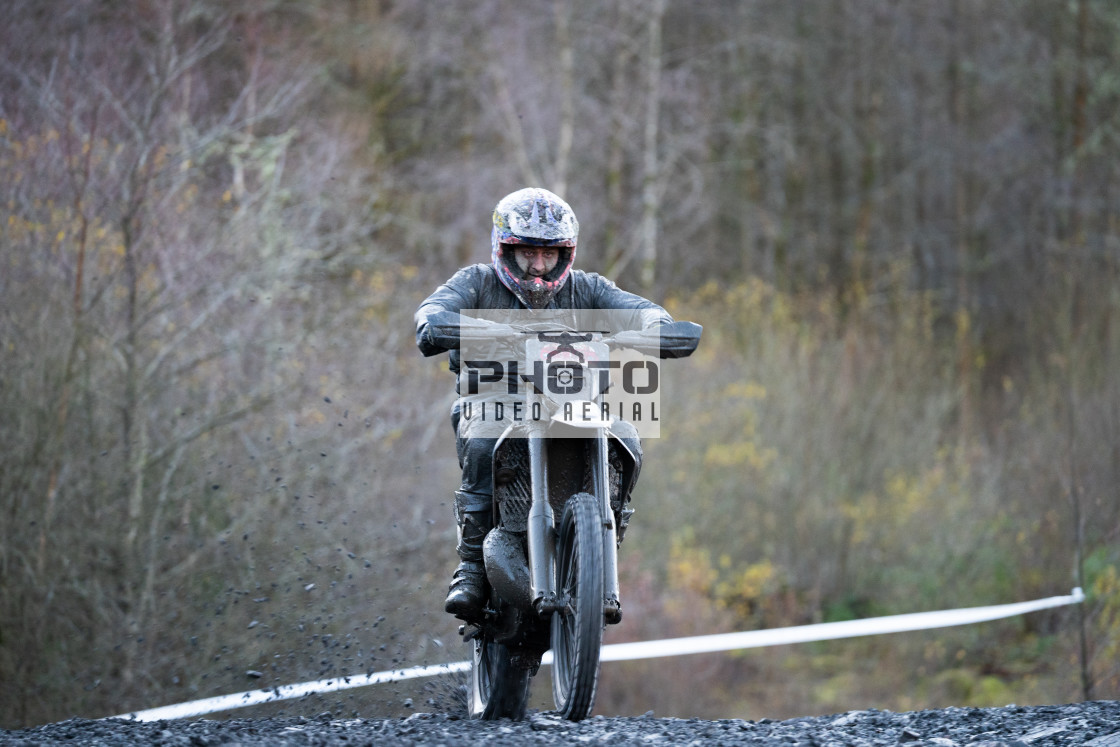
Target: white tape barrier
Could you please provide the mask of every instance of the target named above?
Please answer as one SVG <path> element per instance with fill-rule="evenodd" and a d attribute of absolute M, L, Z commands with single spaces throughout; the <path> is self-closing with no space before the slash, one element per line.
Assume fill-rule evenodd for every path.
<path fill-rule="evenodd" d="M 898 615 L 802 626 L 654 641 L 616 644 L 602 648 L 601 661 L 615 661 L 723 651 L 931 629 L 975 623 L 1016 616 L 1044 609 L 1079 603 L 1085 599 L 1082 590 L 1076 587 L 1070 595 L 1053 597 L 1033 601 L 1001 605 Z"/>
<path fill-rule="evenodd" d="M 393 682 L 457 672 L 470 671 L 470 662 L 463 661 L 454 663 L 380 672 L 276 687 L 271 689 L 250 691 L 216 697 L 125 714 L 113 717 L 141 721 L 153 721 L 191 717 L 260 704 L 292 699 L 315 693 L 325 693 L 383 683 Z"/>
<path fill-rule="evenodd" d="M 763 630 L 608 645 L 601 649 L 601 661 L 618 661 L 714 652 L 941 628 L 989 621 L 1082 602 L 1085 596 L 1080 588 L 1075 588 L 1070 595 L 1010 604 L 888 616 L 866 619 Z M 191 717 L 264 703 L 292 699 L 315 693 L 325 693 L 383 683 L 468 671 L 471 663 L 464 661 L 324 680 L 232 694 L 125 714 L 114 717 L 142 721 L 152 721 Z M 552 664 L 552 653 L 546 652 L 542 664 Z"/>

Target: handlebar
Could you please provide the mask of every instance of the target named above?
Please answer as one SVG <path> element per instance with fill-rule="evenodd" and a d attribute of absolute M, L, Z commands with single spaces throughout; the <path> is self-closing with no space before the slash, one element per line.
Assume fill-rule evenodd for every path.
<path fill-rule="evenodd" d="M 698 346 L 702 332 L 702 326 L 685 320 L 639 330 L 625 330 L 612 335 L 600 330 L 575 330 L 560 323 L 548 322 L 511 325 L 478 319 L 448 311 L 440 311 L 428 317 L 429 339 L 445 348 L 459 348 L 462 342 L 493 342 L 516 344 L 535 334 L 541 341 L 568 344 L 592 339 L 592 333 L 606 334 L 601 341 L 613 347 L 633 349 L 641 353 L 666 359 L 682 358 L 691 355 Z"/>

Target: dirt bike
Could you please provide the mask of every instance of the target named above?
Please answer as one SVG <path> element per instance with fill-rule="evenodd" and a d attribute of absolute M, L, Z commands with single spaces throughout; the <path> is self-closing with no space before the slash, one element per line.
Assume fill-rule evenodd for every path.
<path fill-rule="evenodd" d="M 526 385 L 522 414 L 504 432 L 493 449 L 493 527 L 482 544 L 490 596 L 481 618 L 460 626 L 459 632 L 473 647 L 469 692 L 470 716 L 479 719 L 523 718 L 529 697 L 530 681 L 550 651 L 554 703 L 560 715 L 575 722 L 588 717 L 595 703 L 604 627 L 622 619 L 616 554 L 632 512 L 627 503 L 639 464 L 637 430 L 624 428 L 605 401 L 607 370 L 620 368 L 609 362 L 611 348 L 625 347 L 647 356 L 674 358 L 690 356 L 699 342 L 702 327 L 690 322 L 676 322 L 642 331 L 623 331 L 606 338 L 550 323 L 543 329 L 515 329 L 524 341 L 524 363 L 502 373 L 517 375 Z"/>

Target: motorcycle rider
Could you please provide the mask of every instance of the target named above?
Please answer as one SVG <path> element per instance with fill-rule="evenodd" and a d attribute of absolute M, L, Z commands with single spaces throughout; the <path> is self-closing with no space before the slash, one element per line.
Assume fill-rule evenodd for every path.
<path fill-rule="evenodd" d="M 579 224 L 570 206 L 558 196 L 542 188 L 523 188 L 500 199 L 492 214 L 491 264 L 480 263 L 463 268 L 432 293 L 415 313 L 417 346 L 426 357 L 449 351 L 450 370 L 458 376 L 460 366 L 459 343 L 454 321 L 464 309 L 538 310 L 547 309 L 623 309 L 636 311 L 643 329 L 673 322 L 664 308 L 638 295 L 621 290 L 613 282 L 597 274 L 573 269 L 577 248 Z M 445 611 L 467 620 L 474 619 L 484 606 L 486 586 L 481 543 L 492 526 L 492 454 L 499 432 L 486 431 L 487 424 L 461 418 L 459 399 L 451 413 L 462 476 L 460 488 L 455 494 L 455 514 L 458 527 L 457 553 L 460 559 L 445 602 Z M 632 425 L 619 420 L 620 434 L 637 459 L 635 475 L 640 467 L 641 451 L 637 434 Z"/>

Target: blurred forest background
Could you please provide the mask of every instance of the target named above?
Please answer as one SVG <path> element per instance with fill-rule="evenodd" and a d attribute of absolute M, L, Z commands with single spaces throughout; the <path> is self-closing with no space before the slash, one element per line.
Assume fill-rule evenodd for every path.
<path fill-rule="evenodd" d="M 564 194 L 582 221 L 578 267 L 601 272 L 706 328 L 696 357 L 670 365 L 661 440 L 648 441 L 635 518 L 622 549 L 625 619 L 608 640 L 639 640 L 1019 601 L 1086 589 L 1085 605 L 965 628 L 604 666 L 597 713 L 772 718 L 872 707 L 896 710 L 1120 698 L 1120 60 L 1120 6 L 1110 0 L 704 0 L 483 0 L 440 4 L 415 0 L 5 0 L 0 52 L 0 727 L 91 717 L 311 679 L 462 659 L 467 655 L 441 605 L 454 561 L 451 498 L 458 474 L 447 415 L 453 385 L 443 359 L 423 359 L 415 349 L 411 316 L 420 300 L 464 263 L 489 260 L 489 213 L 501 195 L 530 184 Z M 384 716 L 450 706 L 452 681 L 285 702 L 273 711 Z"/>

